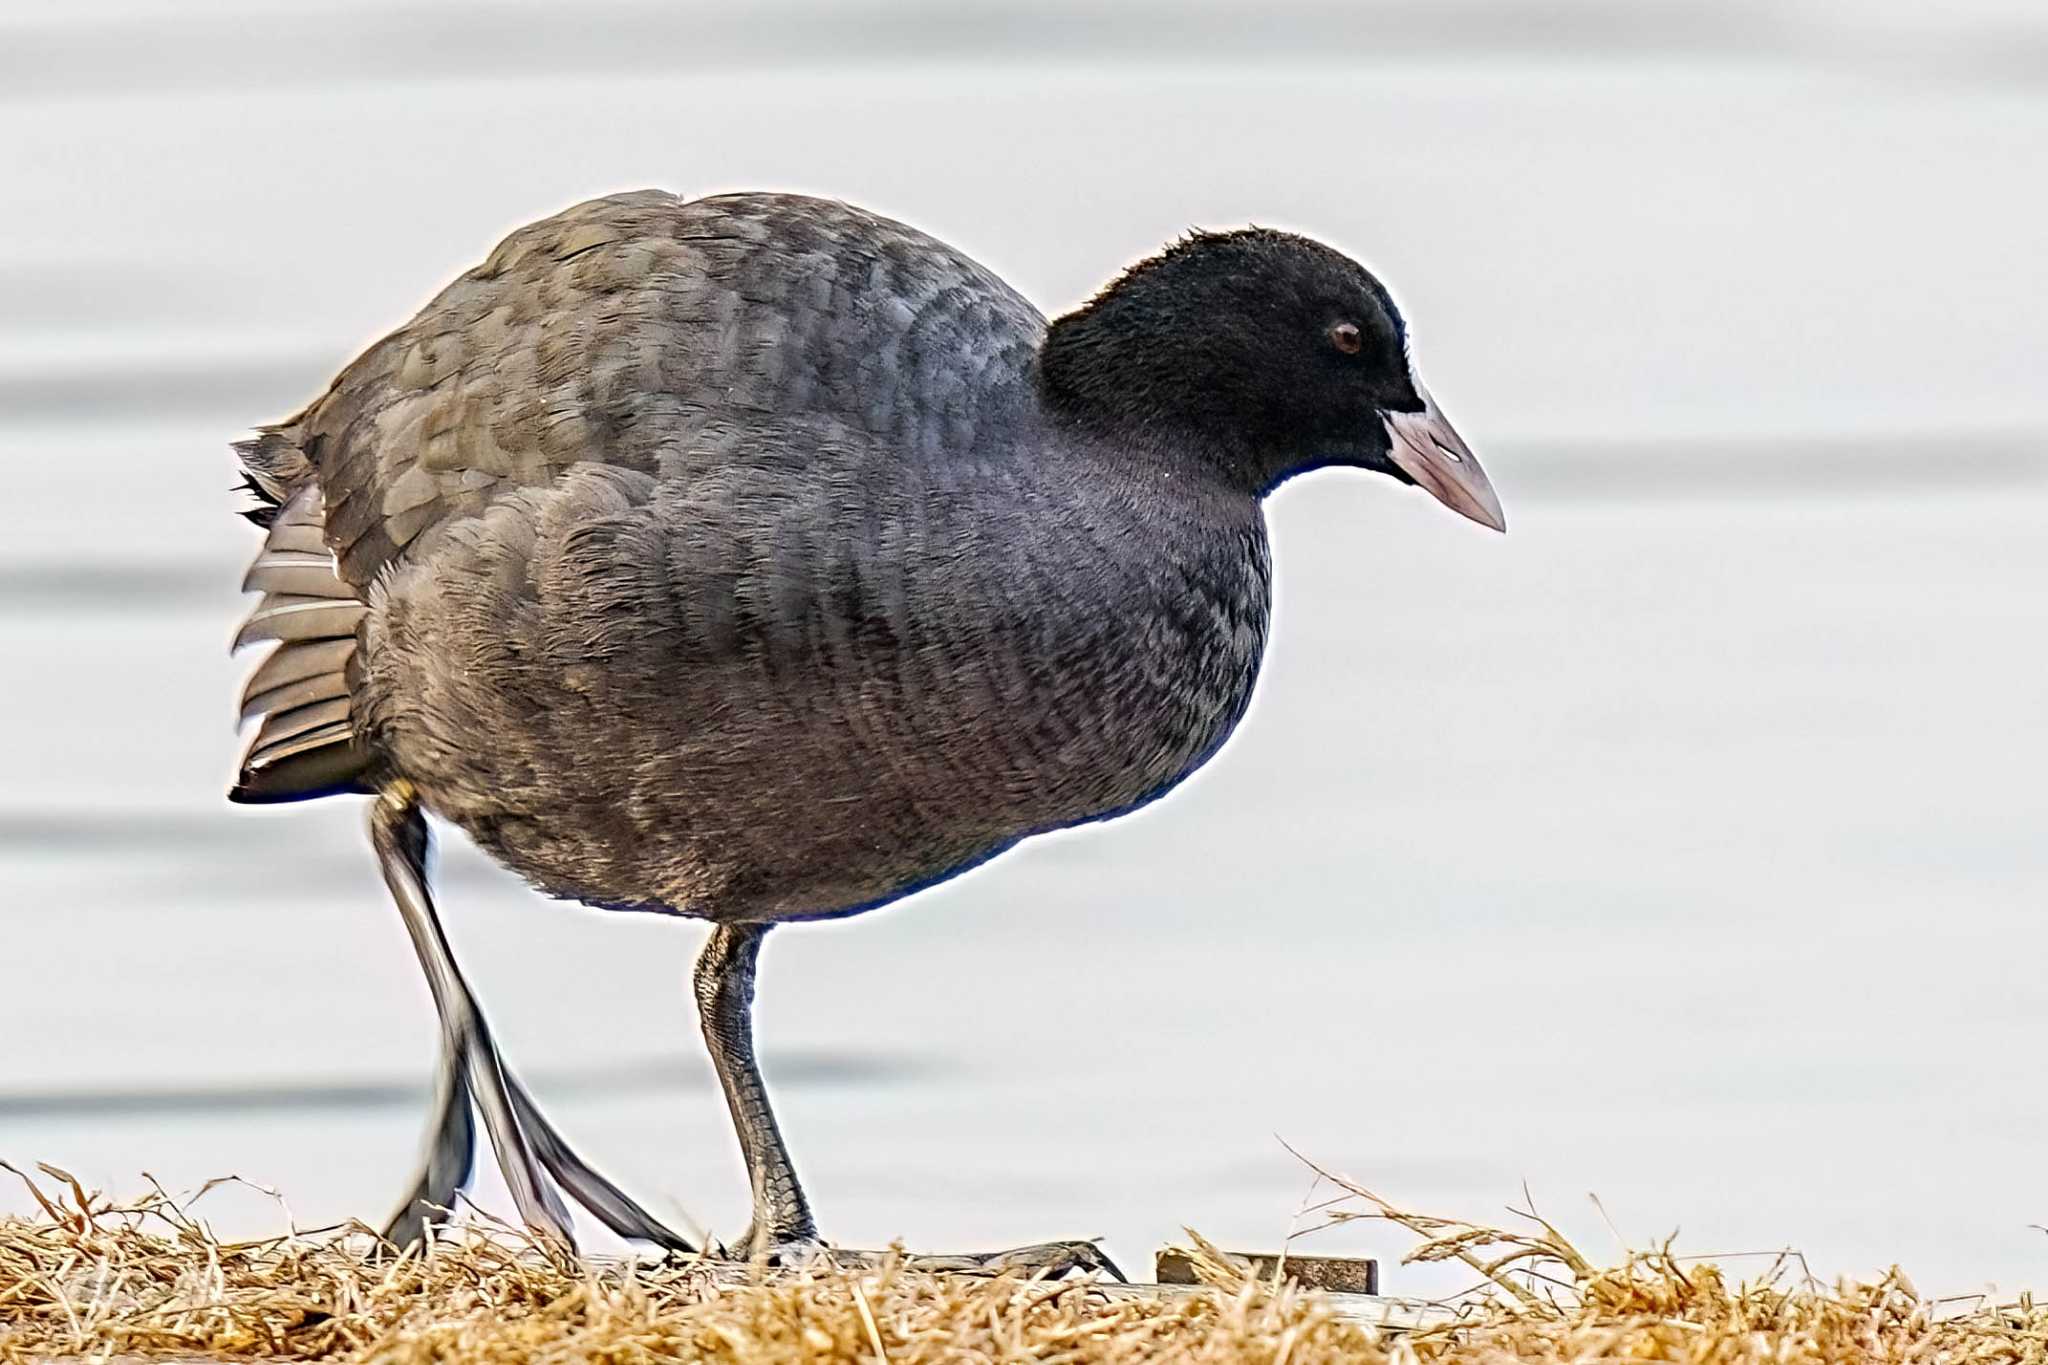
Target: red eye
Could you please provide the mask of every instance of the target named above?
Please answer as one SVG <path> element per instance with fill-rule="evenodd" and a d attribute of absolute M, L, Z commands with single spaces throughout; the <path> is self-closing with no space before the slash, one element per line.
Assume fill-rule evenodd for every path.
<path fill-rule="evenodd" d="M 1358 326 L 1348 322 L 1333 324 L 1329 331 L 1330 341 L 1339 351 L 1347 355 L 1356 355 L 1361 352 L 1363 344 L 1362 334 Z"/>

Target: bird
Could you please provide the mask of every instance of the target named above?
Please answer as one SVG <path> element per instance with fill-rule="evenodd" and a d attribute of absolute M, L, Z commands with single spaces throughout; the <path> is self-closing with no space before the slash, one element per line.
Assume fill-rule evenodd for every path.
<path fill-rule="evenodd" d="M 1375 274 L 1332 246 L 1276 228 L 1195 230 L 1124 270 L 1084 304 L 1051 319 L 986 266 L 920 230 L 844 202 L 776 191 L 690 196 L 650 189 L 598 197 L 517 229 L 401 326 L 357 356 L 305 409 L 236 443 L 250 517 L 267 532 L 242 586 L 260 595 L 234 644 L 274 643 L 241 696 L 251 733 L 230 798 L 244 804 L 366 795 L 371 841 L 440 1015 L 441 1059 L 424 1160 L 384 1234 L 403 1245 L 446 1216 L 473 1168 L 479 1119 L 525 1225 L 573 1245 L 578 1215 L 670 1252 L 713 1251 L 791 1265 L 829 1254 L 771 1105 L 753 1045 L 752 1002 L 762 940 L 776 925 L 859 915 L 975 867 L 1037 834 L 1119 816 L 1164 795 L 1215 754 L 1247 711 L 1268 641 L 1273 577 L 1263 499 L 1296 475 L 1335 467 L 1386 476 L 1497 532 L 1506 524 L 1491 481 L 1416 374 L 1403 313 Z M 712 927 L 691 974 L 695 1004 L 751 1183 L 751 1223 L 726 1243 L 697 1248 L 578 1156 L 508 1066 L 442 929 L 430 886 L 431 814 L 547 895 L 606 909 L 702 919 Z M 1110 1269 L 1087 1241 L 966 1255 L 977 1264 Z"/>

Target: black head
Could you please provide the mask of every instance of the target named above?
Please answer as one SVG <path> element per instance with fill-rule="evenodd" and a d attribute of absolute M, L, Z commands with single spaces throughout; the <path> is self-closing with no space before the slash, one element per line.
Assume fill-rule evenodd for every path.
<path fill-rule="evenodd" d="M 1357 262 L 1313 240 L 1271 229 L 1195 234 L 1129 270 L 1082 308 L 1055 321 L 1045 342 L 1041 367 L 1048 395 L 1070 417 L 1129 436 L 1160 440 L 1222 465 L 1231 476 L 1263 492 L 1295 473 L 1336 464 L 1374 469 L 1423 486 L 1456 510 L 1498 529 L 1500 510 L 1485 476 L 1415 377 L 1408 357 L 1405 321 L 1384 287 Z"/>

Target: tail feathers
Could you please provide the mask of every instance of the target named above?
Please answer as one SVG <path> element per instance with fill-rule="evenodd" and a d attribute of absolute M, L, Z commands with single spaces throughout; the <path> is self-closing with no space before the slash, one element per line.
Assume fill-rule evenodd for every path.
<path fill-rule="evenodd" d="M 313 482 L 316 476 L 313 465 L 288 426 L 262 428 L 255 437 L 233 444 L 243 467 L 243 489 L 256 499 L 257 505 L 242 512 L 244 517 L 263 527 L 272 526 L 284 504 L 300 489 Z"/>
<path fill-rule="evenodd" d="M 280 481 L 294 460 L 304 467 L 306 458 L 293 446 L 288 455 L 243 453 L 250 488 L 267 501 L 281 493 L 276 502 L 249 515 L 267 515 L 268 537 L 244 580 L 244 590 L 263 594 L 235 639 L 235 647 L 268 640 L 279 643 L 246 684 L 241 701 L 242 719 L 259 721 L 229 799 L 246 803 L 278 802 L 367 789 L 361 780 L 370 762 L 351 728 L 349 672 L 357 628 L 367 608 L 338 576 L 323 537 L 324 504 L 318 482 L 307 476 L 287 492 Z M 261 446 L 268 435 L 244 446 Z"/>
<path fill-rule="evenodd" d="M 373 793 L 364 776 L 369 764 L 367 757 L 350 744 L 329 744 L 294 755 L 279 758 L 260 767 L 246 766 L 227 796 L 237 804 L 263 804 L 286 803 L 332 795 Z"/>
<path fill-rule="evenodd" d="M 255 505 L 242 509 L 238 514 L 260 527 L 269 527 L 274 521 L 278 508 L 276 503 L 270 500 L 269 494 L 256 480 L 245 472 L 239 490 L 253 495 L 256 500 Z"/>

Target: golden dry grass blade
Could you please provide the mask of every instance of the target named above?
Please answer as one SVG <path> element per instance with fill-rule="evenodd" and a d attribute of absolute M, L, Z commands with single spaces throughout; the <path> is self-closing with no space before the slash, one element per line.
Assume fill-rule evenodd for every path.
<path fill-rule="evenodd" d="M 1165 1360 L 1200 1365 L 1396 1365 L 1591 1365 L 1627 1361 L 1680 1361 L 1708 1365 L 1847 1365 L 1869 1361 L 2017 1365 L 2048 1361 L 2048 1313 L 2027 1299 L 2000 1305 L 1928 1302 L 1902 1273 L 1829 1289 L 1787 1271 L 1797 1258 L 1781 1257 L 1760 1281 L 1733 1283 L 1713 1264 L 1682 1261 L 1668 1245 L 1626 1254 L 1618 1265 L 1594 1266 L 1547 1223 L 1523 1233 L 1405 1212 L 1360 1191 L 1361 1213 L 1417 1230 L 1419 1253 L 1495 1266 L 1490 1287 L 1453 1322 L 1397 1337 L 1340 1317 L 1328 1298 L 1258 1281 L 1209 1243 L 1189 1234 L 1219 1287 L 1199 1296 L 1128 1296 L 1083 1285 L 914 1273 L 893 1261 L 873 1269 L 730 1278 L 738 1272 L 709 1264 L 583 1264 L 498 1228 L 457 1229 L 424 1251 L 396 1252 L 359 1227 L 224 1244 L 160 1190 L 122 1204 L 66 1181 L 59 1192 L 36 1187 L 42 1218 L 0 1220 L 0 1362 L 72 1358 L 504 1365 L 663 1361 L 936 1365 L 1003 1360 L 1105 1365 Z M 1501 1292 L 1519 1276 L 1524 1298 Z M 1531 1278 L 1538 1261 L 1555 1276 Z"/>

